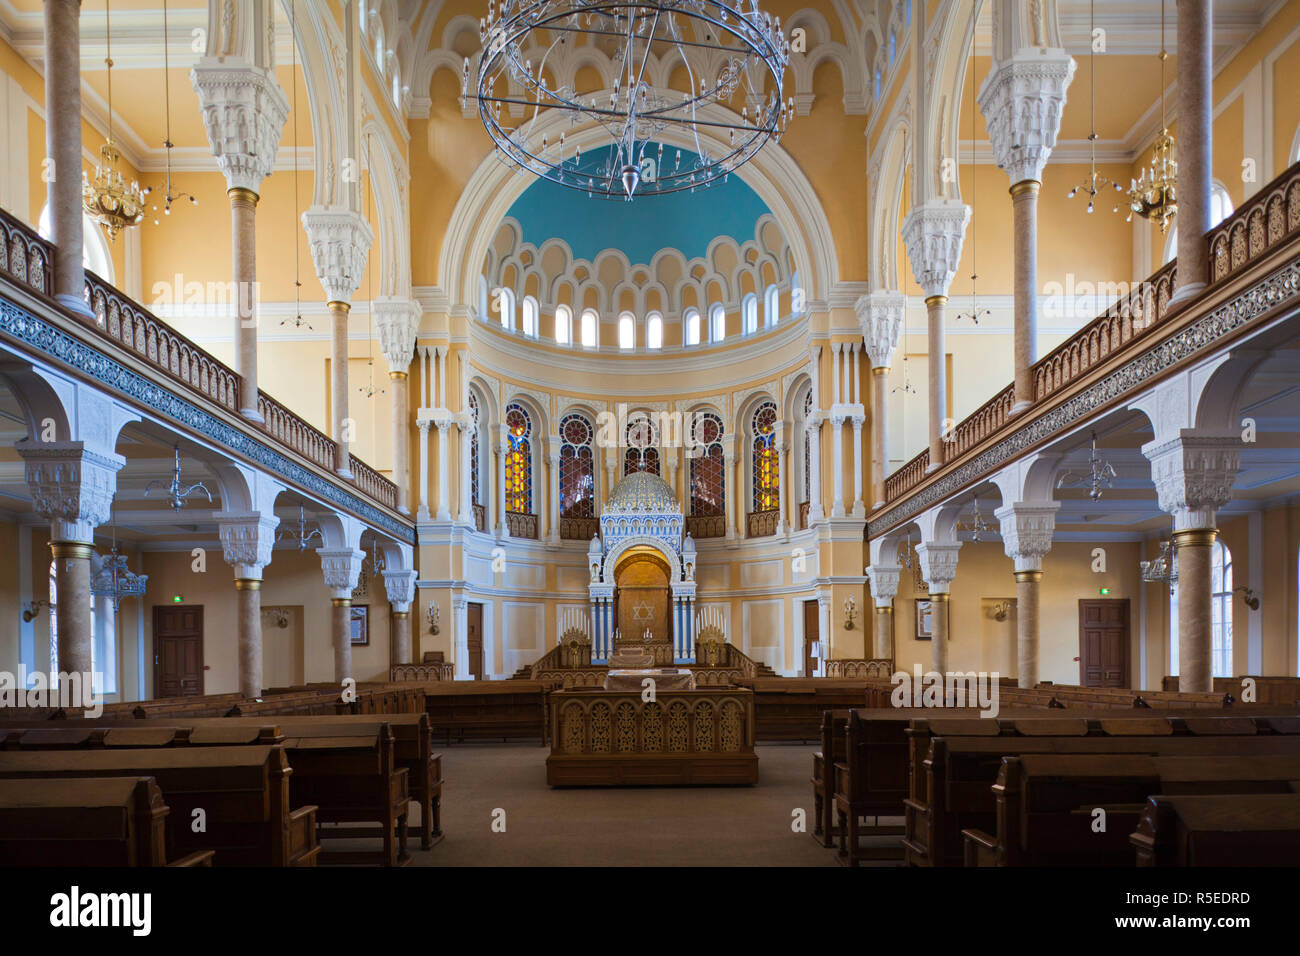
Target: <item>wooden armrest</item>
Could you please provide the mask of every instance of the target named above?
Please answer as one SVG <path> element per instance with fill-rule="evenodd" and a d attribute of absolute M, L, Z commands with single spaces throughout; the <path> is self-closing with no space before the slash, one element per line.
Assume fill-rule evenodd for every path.
<path fill-rule="evenodd" d="M 989 850 L 996 850 L 998 845 L 995 837 L 982 830 L 973 828 L 961 830 L 961 832 L 966 841 L 973 843 L 982 848 Z"/>
<path fill-rule="evenodd" d="M 290 822 L 297 822 L 305 818 L 314 817 L 318 809 L 318 805 L 306 805 L 290 811 L 289 818 Z"/>
<path fill-rule="evenodd" d="M 167 864 L 168 867 L 211 867 L 214 850 L 200 850 L 195 851 Z"/>

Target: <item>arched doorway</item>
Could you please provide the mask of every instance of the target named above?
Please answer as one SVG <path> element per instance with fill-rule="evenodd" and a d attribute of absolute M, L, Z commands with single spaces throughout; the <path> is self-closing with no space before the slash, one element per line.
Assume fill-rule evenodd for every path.
<path fill-rule="evenodd" d="M 614 604 L 615 620 L 620 639 L 615 646 L 625 643 L 641 645 L 651 644 L 658 664 L 663 653 L 667 654 L 666 663 L 672 663 L 672 632 L 670 620 L 671 596 L 669 563 L 661 552 L 651 546 L 637 545 L 620 556 L 614 570 Z M 648 630 L 650 641 L 644 640 Z"/>

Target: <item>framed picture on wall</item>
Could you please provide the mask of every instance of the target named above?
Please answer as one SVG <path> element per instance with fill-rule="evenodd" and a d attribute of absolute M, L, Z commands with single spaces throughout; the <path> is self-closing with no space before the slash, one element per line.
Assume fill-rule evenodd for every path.
<path fill-rule="evenodd" d="M 350 628 L 351 644 L 355 646 L 369 646 L 368 616 L 368 605 L 356 605 L 351 607 Z"/>
<path fill-rule="evenodd" d="M 932 616 L 932 602 L 928 599 L 916 599 L 915 603 L 916 607 L 916 640 L 925 641 L 931 640 L 933 635 Z"/>

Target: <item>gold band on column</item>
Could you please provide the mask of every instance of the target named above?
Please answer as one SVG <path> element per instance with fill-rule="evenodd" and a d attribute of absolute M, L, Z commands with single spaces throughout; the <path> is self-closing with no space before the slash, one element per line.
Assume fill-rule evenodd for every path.
<path fill-rule="evenodd" d="M 1041 570 L 1027 570 L 1023 571 L 1015 571 L 1014 576 L 1017 583 L 1036 583 L 1042 581 L 1043 573 Z"/>
<path fill-rule="evenodd" d="M 391 615 L 393 619 L 399 619 L 397 620 L 405 619 L 409 617 L 409 612 L 405 611 L 392 611 Z"/>
<path fill-rule="evenodd" d="M 1009 190 L 1010 194 L 1014 199 L 1025 193 L 1037 193 L 1041 187 L 1041 182 L 1033 179 L 1027 179 L 1012 185 Z"/>
<path fill-rule="evenodd" d="M 893 608 L 891 604 L 890 606 L 876 606 L 874 611 L 878 614 L 884 614 L 893 615 Z"/>
<path fill-rule="evenodd" d="M 235 586 L 236 590 L 257 591 L 261 589 L 262 582 L 258 579 L 244 578 L 235 578 Z"/>
<path fill-rule="evenodd" d="M 332 607 L 351 607 L 351 598 L 336 598 L 331 598 Z"/>
<path fill-rule="evenodd" d="M 1195 546 L 1209 547 L 1213 545 L 1217 538 L 1217 529 L 1190 529 L 1174 532 L 1172 536 L 1173 545 L 1177 548 Z"/>
<path fill-rule="evenodd" d="M 928 308 L 935 304 L 942 305 L 948 301 L 948 295 L 933 295 L 925 298 L 925 304 Z"/>
<path fill-rule="evenodd" d="M 388 374 L 390 379 L 391 380 L 406 379 L 409 374 L 405 371 L 390 370 Z"/>
<path fill-rule="evenodd" d="M 327 308 L 331 311 L 340 310 L 346 313 L 350 312 L 351 304 L 340 300 L 330 300 L 327 304 Z"/>
<path fill-rule="evenodd" d="M 890 370 L 889 366 L 873 366 L 871 370 L 871 374 L 877 376 L 885 376 L 889 374 Z"/>
<path fill-rule="evenodd" d="M 232 202 L 244 202 L 256 206 L 259 201 L 259 195 L 254 191 L 245 187 L 230 187 L 227 192 L 228 197 Z"/>
<path fill-rule="evenodd" d="M 935 603 L 947 603 L 949 600 L 949 594 L 946 592 L 931 593 L 928 599 Z"/>
<path fill-rule="evenodd" d="M 64 558 L 89 560 L 93 552 L 93 545 L 77 542 L 56 542 L 52 541 L 49 546 L 53 558 L 58 559 Z"/>

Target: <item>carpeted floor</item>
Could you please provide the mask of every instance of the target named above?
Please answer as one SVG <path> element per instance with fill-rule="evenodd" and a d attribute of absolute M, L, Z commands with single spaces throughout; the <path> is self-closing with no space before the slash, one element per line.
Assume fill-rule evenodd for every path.
<path fill-rule="evenodd" d="M 837 866 L 834 850 L 822 848 L 812 837 L 811 746 L 775 745 L 758 747 L 760 783 L 751 787 L 550 789 L 545 782 L 546 748 L 532 744 L 485 744 L 442 747 L 444 776 L 442 822 L 445 839 L 430 851 L 422 851 L 413 839 L 413 866 L 550 866 L 571 865 L 638 866 Z M 797 833 L 791 828 L 796 808 L 806 812 L 806 831 Z M 493 832 L 494 819 L 504 821 L 504 832 Z"/>

